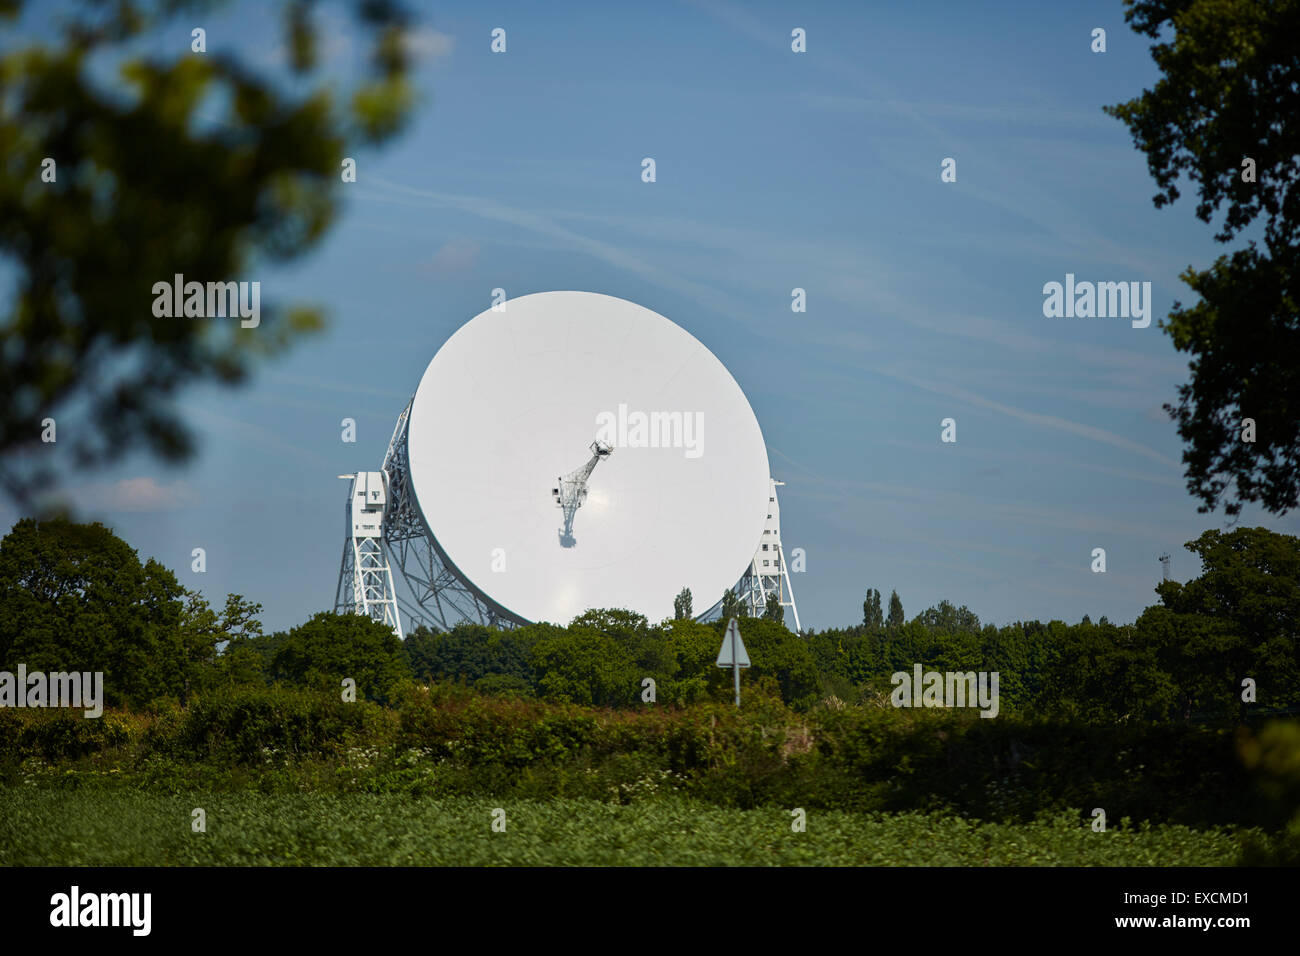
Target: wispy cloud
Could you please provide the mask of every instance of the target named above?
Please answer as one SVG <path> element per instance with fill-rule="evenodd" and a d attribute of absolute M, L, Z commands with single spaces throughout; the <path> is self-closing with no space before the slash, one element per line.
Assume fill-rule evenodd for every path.
<path fill-rule="evenodd" d="M 371 177 L 367 182 L 388 191 L 388 195 L 371 191 L 361 191 L 361 197 L 374 201 L 451 208 L 488 220 L 504 223 L 561 241 L 604 262 L 689 297 L 722 315 L 736 317 L 739 313 L 738 306 L 729 297 L 708 285 L 690 280 L 660 268 L 643 258 L 627 252 L 615 244 L 569 229 L 548 216 L 486 197 L 444 193 L 407 186 L 378 177 Z"/>
<path fill-rule="evenodd" d="M 798 101 L 811 108 L 840 113 L 862 113 L 876 115 L 898 115 L 902 113 L 930 118 L 987 122 L 1001 122 L 1038 127 L 1057 127 L 1072 130 L 1088 127 L 1113 130 L 1116 122 L 1098 111 L 1082 111 L 1023 106 L 1015 104 L 977 104 L 946 102 L 922 102 L 904 99 L 816 94 L 798 94 Z"/>
<path fill-rule="evenodd" d="M 345 381 L 321 379 L 305 376 L 272 371 L 264 373 L 263 377 L 266 381 L 300 388 L 333 393 L 344 392 L 405 400 L 410 398 L 411 391 L 365 385 Z"/>
<path fill-rule="evenodd" d="M 1026 355 L 1058 357 L 1062 345 L 1039 331 L 1042 325 L 1013 322 L 971 312 L 934 311 L 917 304 L 917 277 L 901 275 L 873 247 L 850 238 L 809 239 L 786 233 L 768 233 L 754 227 L 661 216 L 631 216 L 548 209 L 537 213 L 558 224 L 591 223 L 618 229 L 643 244 L 648 240 L 661 241 L 697 273 L 725 274 L 729 282 L 751 291 L 771 292 L 771 272 L 777 268 L 806 276 L 807 285 L 839 307 L 897 319 L 914 328 L 941 336 L 977 341 Z M 1150 390 L 1154 382 L 1183 380 L 1187 361 L 1172 355 L 1152 355 L 1133 349 L 1072 341 L 1068 347 L 1074 360 L 1093 365 L 1117 384 Z M 838 351 L 848 348 L 874 351 L 877 335 L 854 332 L 839 321 L 818 334 L 816 310 L 801 319 L 804 340 L 828 345 Z M 717 260 L 698 255 L 694 248 L 724 254 L 743 248 L 750 270 L 718 269 Z M 1039 286 L 1033 286 L 1028 297 L 1039 319 L 1042 298 Z M 1115 256 L 1129 260 L 1128 250 L 1115 249 Z M 752 314 L 747 319 L 751 327 L 760 323 Z"/>
<path fill-rule="evenodd" d="M 1032 506 L 1021 501 L 1001 500 L 985 495 L 881 482 L 840 479 L 824 480 L 804 475 L 790 493 L 792 497 L 839 502 L 868 493 L 879 503 L 895 502 L 900 510 L 914 505 L 917 512 L 932 516 L 939 512 L 962 518 L 976 516 L 993 519 L 994 525 L 1017 524 L 1033 529 L 1054 527 L 1066 530 L 1159 540 L 1165 540 L 1182 532 L 1177 528 L 1077 511 L 1065 506 Z M 879 517 L 846 509 L 837 516 L 844 532 L 858 530 L 869 536 L 879 533 Z M 827 487 L 827 493 L 820 493 L 810 488 L 817 485 Z M 914 525 L 907 524 L 907 536 L 913 538 Z"/>
<path fill-rule="evenodd" d="M 435 272 L 447 274 L 457 274 L 466 271 L 474 266 L 481 248 L 478 242 L 467 238 L 457 238 L 446 242 L 431 256 L 430 265 Z"/>
<path fill-rule="evenodd" d="M 425 26 L 408 30 L 405 39 L 405 49 L 413 58 L 427 62 L 432 62 L 449 56 L 455 48 L 455 39 L 451 36 Z"/>
<path fill-rule="evenodd" d="M 193 403 L 185 403 L 184 412 L 189 418 L 238 436 L 244 440 L 281 454 L 288 453 L 293 456 L 309 462 L 314 466 L 327 471 L 335 465 L 324 456 L 290 442 L 283 433 L 276 432 L 262 425 L 245 421 L 215 412 L 209 408 Z"/>
<path fill-rule="evenodd" d="M 1129 451 L 1175 469 L 1180 467 L 1178 462 L 1149 448 L 1145 445 L 1101 428 L 1055 416 L 1027 410 L 989 399 L 965 389 L 943 383 L 915 378 L 882 368 L 872 368 L 874 373 L 895 379 L 925 390 L 997 412 L 1022 421 L 1063 431 Z"/>
<path fill-rule="evenodd" d="M 1159 274 L 1166 265 L 1142 247 L 1129 247 L 1076 224 L 1078 212 L 1052 190 L 1018 176 L 1014 189 L 987 188 L 969 179 L 963 179 L 959 195 L 1010 213 L 1050 234 L 1060 250 L 1067 249 L 1143 269 L 1148 275 Z M 975 120 L 980 116 L 960 112 L 960 106 L 941 109 L 903 97 L 884 80 L 880 70 L 864 70 L 857 64 L 824 50 L 808 57 L 811 67 L 832 74 L 837 82 L 836 102 L 851 102 L 902 118 L 927 136 L 935 153 L 934 177 L 938 176 L 938 160 L 943 157 L 982 156 L 995 162 L 1001 161 L 954 132 L 952 121 L 960 115 Z M 790 55 L 788 27 L 765 23 L 740 6 L 720 0 L 690 0 L 695 5 L 743 36 L 782 55 Z M 981 109 L 987 116 L 1000 113 L 999 119 L 1015 114 L 1022 122 L 1041 121 L 1050 110 L 1022 108 L 1015 105 L 986 104 Z M 887 152 L 881 157 L 905 176 L 913 173 L 901 159 L 891 160 Z M 1124 138 L 1122 127 L 1112 121 L 1108 124 L 1119 142 Z M 949 121 L 946 126 L 935 121 L 939 117 Z"/>
<path fill-rule="evenodd" d="M 153 512 L 177 510 L 198 503 L 198 495 L 184 480 L 180 479 L 162 485 L 151 475 L 121 479 L 110 483 L 89 483 L 69 488 L 59 494 L 59 498 L 66 500 L 79 510 L 92 513 L 105 512 Z"/>

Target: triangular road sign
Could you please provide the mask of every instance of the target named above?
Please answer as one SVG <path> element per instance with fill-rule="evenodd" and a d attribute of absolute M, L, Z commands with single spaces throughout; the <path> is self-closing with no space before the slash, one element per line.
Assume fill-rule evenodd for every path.
<path fill-rule="evenodd" d="M 741 638 L 737 620 L 733 617 L 728 624 L 716 663 L 720 667 L 729 667 L 737 664 L 740 668 L 751 667 L 749 658 Z M 733 657 L 733 643 L 735 649 Z"/>

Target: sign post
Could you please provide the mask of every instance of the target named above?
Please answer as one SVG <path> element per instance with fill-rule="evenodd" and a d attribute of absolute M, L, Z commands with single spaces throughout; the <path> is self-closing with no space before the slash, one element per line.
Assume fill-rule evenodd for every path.
<path fill-rule="evenodd" d="M 732 667 L 734 675 L 735 701 L 736 706 L 740 707 L 740 669 L 750 667 L 750 661 L 743 643 L 736 618 L 732 617 L 729 621 L 717 659 L 716 664 L 720 667 Z"/>

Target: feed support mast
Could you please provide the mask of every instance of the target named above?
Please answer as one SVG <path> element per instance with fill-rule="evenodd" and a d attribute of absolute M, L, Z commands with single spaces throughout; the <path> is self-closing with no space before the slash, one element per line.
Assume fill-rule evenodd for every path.
<path fill-rule="evenodd" d="M 763 617 L 769 596 L 775 594 L 781 606 L 788 609 L 792 615 L 796 633 L 801 630 L 791 582 L 780 536 L 780 519 L 776 488 L 785 483 L 771 478 L 768 511 L 761 540 L 750 566 L 738 584 L 736 590 L 749 615 L 755 617 Z"/>
<path fill-rule="evenodd" d="M 392 572 L 383 538 L 384 520 L 388 497 L 386 474 L 378 471 L 338 476 L 352 481 L 346 512 L 346 536 L 336 594 L 335 612 L 363 614 L 390 627 L 399 638 L 403 637 Z"/>

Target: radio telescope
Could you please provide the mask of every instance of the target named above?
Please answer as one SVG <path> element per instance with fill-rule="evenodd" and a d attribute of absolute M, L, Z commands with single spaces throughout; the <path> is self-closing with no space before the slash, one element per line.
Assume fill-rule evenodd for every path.
<path fill-rule="evenodd" d="M 483 312 L 456 331 L 431 360 L 413 396 L 399 416 L 381 470 L 349 475 L 346 534 L 334 610 L 364 614 L 386 623 L 400 636 L 421 623 L 443 631 L 464 620 L 503 628 L 538 620 L 565 623 L 590 608 L 627 608 L 657 621 L 673 614 L 673 598 L 684 587 L 707 601 L 732 588 L 754 616 L 762 614 L 771 593 L 798 619 L 780 537 L 776 490 L 759 424 L 739 385 L 706 347 L 672 321 L 629 301 L 593 293 L 566 291 L 526 295 Z"/>

